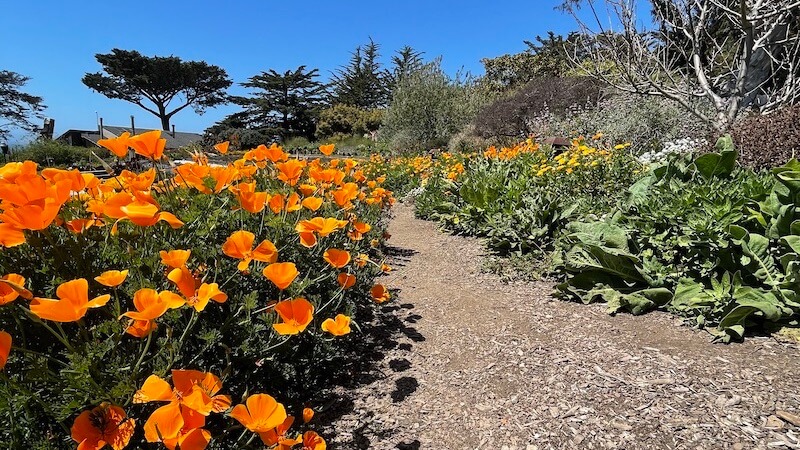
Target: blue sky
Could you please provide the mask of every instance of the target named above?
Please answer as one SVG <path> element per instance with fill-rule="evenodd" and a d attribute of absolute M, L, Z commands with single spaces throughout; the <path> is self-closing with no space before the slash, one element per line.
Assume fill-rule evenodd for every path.
<path fill-rule="evenodd" d="M 475 74 L 483 73 L 480 59 L 524 50 L 524 42 L 551 30 L 563 34 L 575 28 L 574 19 L 554 9 L 559 0 L 433 1 L 414 0 L 382 2 L 332 1 L 160 1 L 142 0 L 138 2 L 38 0 L 8 2 L 0 18 L 0 69 L 14 71 L 32 78 L 24 90 L 43 97 L 47 106 L 46 115 L 56 119 L 56 134 L 72 128 L 94 128 L 98 113 L 110 125 L 128 125 L 130 115 L 135 115 L 137 126 L 158 128 L 158 118 L 135 106 L 120 100 L 111 100 L 88 89 L 80 81 L 85 73 L 101 70 L 93 55 L 108 52 L 113 48 L 137 50 L 146 55 L 174 55 L 186 60 L 202 60 L 223 67 L 236 84 L 267 69 L 288 70 L 303 64 L 320 69 L 323 78 L 348 61 L 350 51 L 371 37 L 381 45 L 384 61 L 395 51 L 406 44 L 424 52 L 427 59 L 442 55 L 444 69 L 452 74 L 463 68 Z M 180 131 L 201 131 L 237 108 L 232 105 L 209 110 L 200 117 L 188 108 L 175 116 L 172 121 Z M 235 85 L 230 92 L 243 94 L 247 92 Z"/>

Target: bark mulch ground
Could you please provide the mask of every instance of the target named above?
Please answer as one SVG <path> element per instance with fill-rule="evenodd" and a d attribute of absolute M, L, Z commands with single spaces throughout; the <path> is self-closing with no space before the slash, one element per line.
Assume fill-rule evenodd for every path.
<path fill-rule="evenodd" d="M 390 228 L 394 271 L 382 281 L 394 291 L 392 300 L 363 330 L 370 343 L 361 350 L 364 366 L 330 393 L 317 418 L 333 449 L 560 449 L 564 448 L 631 449 L 669 448 L 700 449 L 800 448 L 800 350 L 796 347 L 767 337 L 750 337 L 742 344 L 713 344 L 709 334 L 685 326 L 671 315 L 656 312 L 637 317 L 628 315 L 608 316 L 601 305 L 580 305 L 553 299 L 551 283 L 508 284 L 480 270 L 483 251 L 480 241 L 439 233 L 435 224 L 415 219 L 411 207 L 398 204 Z"/>

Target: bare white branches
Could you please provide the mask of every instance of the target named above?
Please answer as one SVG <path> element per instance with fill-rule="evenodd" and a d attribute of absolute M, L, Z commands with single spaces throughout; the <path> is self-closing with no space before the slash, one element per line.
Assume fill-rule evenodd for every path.
<path fill-rule="evenodd" d="M 638 15 L 635 0 L 570 0 L 563 7 L 576 17 L 582 36 L 580 49 L 589 61 L 576 61 L 591 75 L 622 91 L 665 97 L 674 100 L 699 119 L 720 130 L 727 129 L 743 111 L 751 107 L 765 113 L 800 100 L 800 0 L 651 0 L 653 27 L 644 26 Z M 701 98 L 713 105 L 714 113 L 711 117 L 696 106 Z"/>

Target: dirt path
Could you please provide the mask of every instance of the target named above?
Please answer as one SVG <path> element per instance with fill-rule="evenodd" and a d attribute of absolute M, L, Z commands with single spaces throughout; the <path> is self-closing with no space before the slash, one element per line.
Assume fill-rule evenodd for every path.
<path fill-rule="evenodd" d="M 419 449 L 680 448 L 800 448 L 800 418 L 783 415 L 785 411 L 800 416 L 800 349 L 765 338 L 752 338 L 739 345 L 710 344 L 710 335 L 681 325 L 668 314 L 607 316 L 600 305 L 587 306 L 551 299 L 552 286 L 545 283 L 510 285 L 480 271 L 482 248 L 479 241 L 438 233 L 435 224 L 414 219 L 410 206 L 398 205 L 390 229 L 395 271 L 384 281 L 396 294 L 384 310 L 390 323 L 381 330 L 387 335 L 371 356 L 376 365 L 346 395 L 332 401 L 327 414 L 331 424 L 325 434 L 335 435 L 330 448 Z"/>

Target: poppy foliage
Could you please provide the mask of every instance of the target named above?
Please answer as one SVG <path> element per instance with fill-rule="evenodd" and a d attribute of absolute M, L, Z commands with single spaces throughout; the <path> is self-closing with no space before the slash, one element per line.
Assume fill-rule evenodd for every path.
<path fill-rule="evenodd" d="M 325 448 L 325 439 L 309 428 L 313 399 L 304 398 L 296 404 L 278 402 L 301 395 L 293 372 L 323 370 L 319 357 L 347 335 L 365 309 L 375 307 L 370 291 L 384 263 L 380 248 L 370 243 L 384 240 L 381 218 L 394 201 L 391 191 L 358 160 L 337 158 L 333 144 L 319 149 L 324 159 L 296 159 L 277 145 L 238 150 L 232 141 L 188 154 L 192 162 L 173 163 L 188 156 L 170 148 L 157 130 L 137 135 L 126 133 L 99 142 L 107 157 L 134 158 L 147 169 L 136 172 L 125 170 L 104 178 L 74 170 L 43 168 L 30 161 L 9 163 L 0 168 L 0 371 L 0 394 L 7 400 L 0 405 L 0 440 L 14 448 L 140 449 L 156 443 L 170 449 L 242 448 L 255 438 L 271 448 Z"/>

